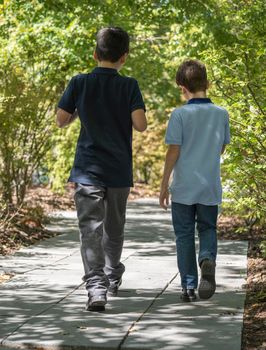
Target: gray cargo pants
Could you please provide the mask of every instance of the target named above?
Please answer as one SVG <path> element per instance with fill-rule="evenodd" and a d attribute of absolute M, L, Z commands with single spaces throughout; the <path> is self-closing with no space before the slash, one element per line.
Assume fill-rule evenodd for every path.
<path fill-rule="evenodd" d="M 81 249 L 81 255 L 84 267 L 85 274 L 83 279 L 86 283 L 86 288 L 89 295 L 98 295 L 105 294 L 110 283 L 115 283 L 119 281 L 125 269 L 124 265 L 120 261 L 123 246 L 126 205 L 130 188 L 110 188 L 106 187 L 76 184 L 76 189 L 74 197 L 79 224 Z"/>

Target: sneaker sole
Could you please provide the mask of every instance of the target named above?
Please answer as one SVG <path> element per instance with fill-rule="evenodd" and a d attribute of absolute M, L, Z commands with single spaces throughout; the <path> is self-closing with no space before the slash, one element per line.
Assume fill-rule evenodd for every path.
<path fill-rule="evenodd" d="M 216 289 L 215 274 L 215 263 L 211 261 L 206 261 L 202 264 L 201 273 L 201 278 L 198 290 L 198 294 L 200 298 L 201 299 L 209 299 L 214 293 Z"/>
<path fill-rule="evenodd" d="M 122 283 L 122 280 L 120 280 L 120 281 L 116 286 L 116 287 L 112 289 L 111 287 L 110 291 L 108 288 L 107 295 L 114 297 L 118 295 L 118 290 Z"/>
<path fill-rule="evenodd" d="M 86 306 L 86 310 L 89 311 L 99 312 L 100 311 L 105 311 L 105 308 L 106 302 L 102 301 L 98 301 Z"/>
<path fill-rule="evenodd" d="M 186 302 L 190 302 L 190 298 L 189 297 L 181 296 L 180 297 L 181 301 Z"/>

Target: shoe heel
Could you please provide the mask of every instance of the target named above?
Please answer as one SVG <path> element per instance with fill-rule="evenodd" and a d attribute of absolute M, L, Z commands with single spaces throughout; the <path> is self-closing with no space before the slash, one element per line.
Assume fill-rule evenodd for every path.
<path fill-rule="evenodd" d="M 205 260 L 202 264 L 201 269 L 201 278 L 198 290 L 198 294 L 200 299 L 209 299 L 214 293 L 216 289 L 215 274 L 215 262 L 209 260 Z"/>
<path fill-rule="evenodd" d="M 211 261 L 205 261 L 202 266 L 201 271 L 202 277 L 209 276 L 210 276 L 214 277 L 215 275 L 215 263 Z"/>

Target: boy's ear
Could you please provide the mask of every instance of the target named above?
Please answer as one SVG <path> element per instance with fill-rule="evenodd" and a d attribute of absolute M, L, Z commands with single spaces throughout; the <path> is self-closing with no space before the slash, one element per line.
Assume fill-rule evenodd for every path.
<path fill-rule="evenodd" d="M 208 79 L 207 84 L 207 89 L 209 89 L 211 85 L 211 84 Z"/>
<path fill-rule="evenodd" d="M 94 60 L 97 61 L 98 61 L 98 57 L 96 51 L 94 51 L 93 56 Z"/>
<path fill-rule="evenodd" d="M 126 53 L 120 57 L 120 63 L 123 64 L 125 63 L 128 56 L 128 53 Z"/>
<path fill-rule="evenodd" d="M 179 86 L 181 89 L 182 94 L 186 94 L 188 91 L 186 87 L 179 85 Z"/>

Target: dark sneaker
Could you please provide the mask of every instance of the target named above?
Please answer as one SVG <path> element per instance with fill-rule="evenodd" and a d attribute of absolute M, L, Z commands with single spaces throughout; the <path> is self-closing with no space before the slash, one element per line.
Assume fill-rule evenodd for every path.
<path fill-rule="evenodd" d="M 101 311 L 105 311 L 105 306 L 107 302 L 106 295 L 102 294 L 103 295 L 95 295 L 89 296 L 88 302 L 87 302 L 86 306 L 86 310 L 89 311 L 93 311 L 97 312 Z"/>
<path fill-rule="evenodd" d="M 209 299 L 214 293 L 216 288 L 215 275 L 215 262 L 211 260 L 207 259 L 204 259 L 201 265 L 201 278 L 198 290 L 198 292 L 200 299 Z"/>
<path fill-rule="evenodd" d="M 185 302 L 189 302 L 194 301 L 197 299 L 195 292 L 195 290 L 193 289 L 182 289 L 181 299 Z"/>
<path fill-rule="evenodd" d="M 197 298 L 195 292 L 195 290 L 193 289 L 188 289 L 188 294 L 190 301 L 195 301 Z"/>
<path fill-rule="evenodd" d="M 114 282 L 110 282 L 110 284 L 108 288 L 108 295 L 113 296 L 117 296 L 118 292 L 118 290 L 120 286 L 122 283 L 122 279 L 119 280 Z"/>
<path fill-rule="evenodd" d="M 190 301 L 187 289 L 182 289 L 182 293 L 180 297 L 182 301 L 187 302 L 189 302 Z"/>

